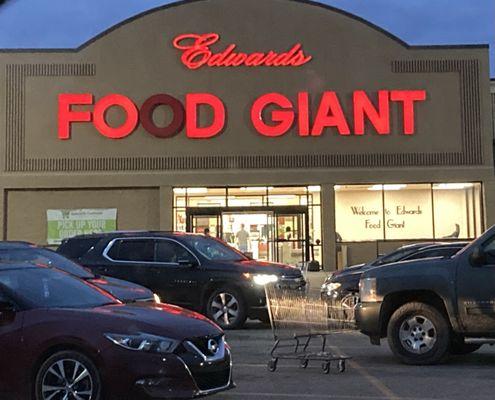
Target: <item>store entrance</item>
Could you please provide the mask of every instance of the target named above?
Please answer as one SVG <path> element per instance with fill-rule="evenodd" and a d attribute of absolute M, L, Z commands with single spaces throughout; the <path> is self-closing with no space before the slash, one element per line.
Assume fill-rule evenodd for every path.
<path fill-rule="evenodd" d="M 254 259 L 267 261 L 280 262 L 293 265 L 309 260 L 309 234 L 308 211 L 307 207 L 301 206 L 280 207 L 274 206 L 272 207 L 253 207 L 248 210 L 244 208 L 187 208 L 186 213 L 186 228 L 187 232 L 202 233 L 209 232 L 210 235 L 220 238 Z"/>

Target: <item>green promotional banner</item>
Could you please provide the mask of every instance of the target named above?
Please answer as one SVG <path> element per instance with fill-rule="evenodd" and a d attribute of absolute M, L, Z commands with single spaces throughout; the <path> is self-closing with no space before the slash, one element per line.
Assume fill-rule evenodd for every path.
<path fill-rule="evenodd" d="M 114 208 L 110 209 L 57 209 L 47 210 L 47 244 L 54 245 L 60 244 L 63 239 L 82 234 L 105 232 L 116 230 L 117 226 L 117 209 Z"/>

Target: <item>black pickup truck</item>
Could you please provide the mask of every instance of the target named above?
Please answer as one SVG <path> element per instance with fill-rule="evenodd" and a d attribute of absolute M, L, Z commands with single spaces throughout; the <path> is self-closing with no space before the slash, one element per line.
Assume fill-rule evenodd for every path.
<path fill-rule="evenodd" d="M 360 302 L 356 308 L 356 319 L 359 330 L 369 336 L 372 344 L 380 345 L 380 338 L 387 338 L 392 351 L 403 363 L 419 365 L 439 363 L 444 360 L 451 354 L 466 354 L 477 350 L 482 344 L 495 344 L 495 225 L 452 257 L 440 257 L 390 264 L 368 270 L 362 276 L 360 282 Z"/>

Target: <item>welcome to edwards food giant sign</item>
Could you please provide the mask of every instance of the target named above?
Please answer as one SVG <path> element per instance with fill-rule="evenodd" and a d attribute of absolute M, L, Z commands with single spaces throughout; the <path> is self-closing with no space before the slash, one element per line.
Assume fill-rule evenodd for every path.
<path fill-rule="evenodd" d="M 345 110 L 337 92 L 330 90 L 322 92 L 320 98 L 311 100 L 308 92 L 284 93 L 269 92 L 262 94 L 246 106 L 250 107 L 250 122 L 257 133 L 263 136 L 273 137 L 283 136 L 294 127 L 299 137 L 320 136 L 324 134 L 353 135 L 363 135 L 367 133 L 382 135 L 391 135 L 391 112 L 396 108 L 402 115 L 402 127 L 398 134 L 411 135 L 415 134 L 416 104 L 426 100 L 426 90 L 412 90 L 401 88 L 394 88 L 371 93 L 357 89 L 352 92 L 352 109 Z M 98 133 L 110 139 L 122 139 L 132 134 L 140 124 L 150 134 L 159 138 L 170 138 L 184 130 L 187 137 L 193 139 L 208 139 L 219 135 L 226 127 L 228 107 L 215 93 L 188 93 L 182 100 L 165 93 L 153 94 L 140 105 L 126 95 L 114 93 L 95 99 L 91 92 L 81 93 L 61 93 L 58 98 L 58 138 L 62 140 L 71 139 L 71 127 L 77 123 L 92 123 Z M 211 48 L 221 40 L 217 33 L 178 35 L 171 43 L 179 52 L 181 63 L 192 72 L 201 68 L 250 68 L 254 74 L 256 68 L 300 68 L 311 62 L 313 56 L 305 53 L 302 44 L 298 43 L 289 46 L 289 50 L 246 53 L 238 50 L 236 44 L 230 44 L 217 52 Z M 154 121 L 153 115 L 159 106 L 166 106 L 171 110 L 172 120 L 165 126 L 158 126 Z M 125 116 L 124 122 L 118 126 L 111 126 L 106 119 L 106 112 L 113 107 L 121 108 Z M 200 123 L 199 112 L 211 114 L 207 126 Z M 365 133 L 367 122 L 371 129 Z M 399 106 L 391 108 L 394 103 Z"/>

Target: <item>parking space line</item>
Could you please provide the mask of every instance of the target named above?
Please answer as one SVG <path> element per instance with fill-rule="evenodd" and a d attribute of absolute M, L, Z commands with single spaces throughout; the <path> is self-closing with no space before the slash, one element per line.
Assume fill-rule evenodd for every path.
<path fill-rule="evenodd" d="M 335 399 L 358 400 L 364 399 L 371 400 L 389 400 L 389 397 L 381 396 L 357 395 L 345 395 L 319 394 L 283 393 L 261 392 L 230 392 L 226 395 L 229 397 L 258 397 L 281 398 L 313 399 Z M 411 397 L 402 397 L 401 400 L 442 400 L 437 398 Z"/>
<path fill-rule="evenodd" d="M 228 395 L 230 396 L 243 397 L 265 397 L 274 398 L 278 397 L 285 398 L 326 399 L 340 399 L 357 400 L 361 399 L 378 400 L 388 400 L 388 398 L 379 396 L 371 396 L 349 395 L 342 395 L 320 394 L 306 394 L 284 393 L 279 393 L 259 392 L 255 393 L 243 392 L 229 392 Z M 408 400 L 417 400 L 415 399 L 405 399 Z"/>
<path fill-rule="evenodd" d="M 373 376 L 367 372 L 365 368 L 363 368 L 360 364 L 353 360 L 349 360 L 348 362 L 350 366 L 356 370 L 372 385 L 389 400 L 398 400 L 401 398 L 394 393 L 379 379 Z"/>

